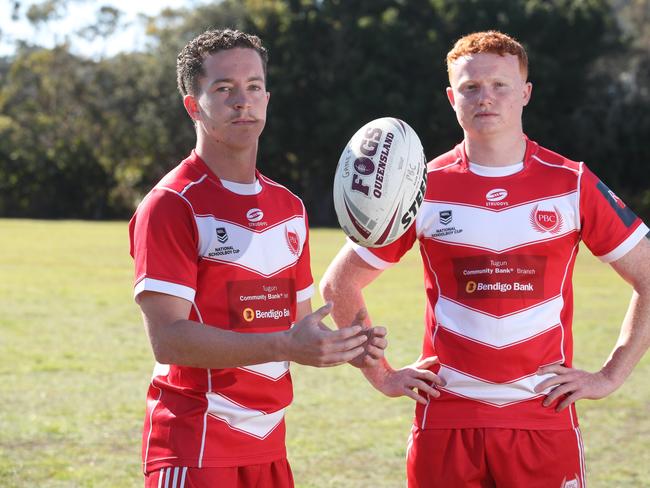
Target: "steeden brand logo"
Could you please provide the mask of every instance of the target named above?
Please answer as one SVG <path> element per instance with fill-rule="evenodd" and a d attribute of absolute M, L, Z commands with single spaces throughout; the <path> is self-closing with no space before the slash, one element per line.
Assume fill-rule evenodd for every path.
<path fill-rule="evenodd" d="M 541 233 L 549 232 L 552 234 L 557 234 L 561 231 L 563 223 L 563 219 L 559 210 L 555 205 L 552 210 L 539 209 L 537 204 L 531 211 L 529 219 L 532 226 L 535 230 Z"/>
<path fill-rule="evenodd" d="M 258 208 L 251 208 L 246 214 L 247 219 L 251 222 L 258 222 L 262 220 L 264 216 L 263 211 Z"/>

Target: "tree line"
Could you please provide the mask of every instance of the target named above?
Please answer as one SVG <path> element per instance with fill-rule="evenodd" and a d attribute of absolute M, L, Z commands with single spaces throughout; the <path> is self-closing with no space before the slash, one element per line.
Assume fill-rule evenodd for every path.
<path fill-rule="evenodd" d="M 175 55 L 189 39 L 209 28 L 235 27 L 258 34 L 269 50 L 268 87 L 272 94 L 266 128 L 260 145 L 259 164 L 261 171 L 289 187 L 304 199 L 313 225 L 335 224 L 331 192 L 334 169 L 344 144 L 359 126 L 376 117 L 395 116 L 408 122 L 420 136 L 429 159 L 451 148 L 463 138 L 443 90 L 448 85 L 444 57 L 457 38 L 474 30 L 497 29 L 516 37 L 528 48 L 533 97 L 523 116 L 527 136 L 569 157 L 584 161 L 640 215 L 650 218 L 650 89 L 650 0 L 227 0 L 191 9 L 166 10 L 147 19 L 147 45 L 138 50 L 93 60 L 73 54 L 68 42 L 49 49 L 21 42 L 12 56 L 0 60 L 0 217 L 109 219 L 126 218 L 156 181 L 190 152 L 194 142 L 193 126 L 185 113 L 175 85 Z M 103 36 L 107 43 L 119 28 L 119 11 L 104 7 L 96 25 L 85 31 L 85 35 Z M 37 21 L 48 21 L 46 11 L 32 13 Z"/>

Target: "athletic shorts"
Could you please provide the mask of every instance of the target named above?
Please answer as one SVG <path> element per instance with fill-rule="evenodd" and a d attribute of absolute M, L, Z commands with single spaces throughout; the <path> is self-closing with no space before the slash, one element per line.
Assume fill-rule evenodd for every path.
<path fill-rule="evenodd" d="M 145 474 L 145 488 L 211 488 L 215 487 L 222 488 L 293 488 L 294 484 L 291 469 L 286 458 L 269 463 L 237 467 L 194 468 L 190 467 L 168 467 Z"/>
<path fill-rule="evenodd" d="M 407 476 L 409 488 L 432 488 L 436 487 L 453 488 L 585 488 L 584 454 L 582 439 L 579 429 L 557 430 L 526 430 L 491 428 L 459 429 L 429 429 L 423 430 L 413 427 L 409 441 L 407 455 Z"/>

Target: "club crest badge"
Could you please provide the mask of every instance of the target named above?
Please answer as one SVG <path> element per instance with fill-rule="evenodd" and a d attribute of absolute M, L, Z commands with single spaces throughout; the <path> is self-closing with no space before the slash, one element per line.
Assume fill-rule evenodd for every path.
<path fill-rule="evenodd" d="M 221 227 L 217 228 L 216 229 L 216 233 L 218 241 L 223 244 L 224 243 L 228 240 L 228 236 L 225 228 Z"/>
<path fill-rule="evenodd" d="M 290 230 L 285 226 L 285 235 L 288 246 L 290 251 L 296 256 L 300 255 L 300 245 L 299 238 L 297 232 Z"/>
<path fill-rule="evenodd" d="M 563 224 L 563 220 L 560 211 L 555 205 L 552 210 L 547 210 L 539 209 L 539 205 L 535 205 L 530 214 L 530 222 L 533 228 L 539 232 L 543 233 L 548 232 L 552 234 L 558 234 L 561 230 Z"/>

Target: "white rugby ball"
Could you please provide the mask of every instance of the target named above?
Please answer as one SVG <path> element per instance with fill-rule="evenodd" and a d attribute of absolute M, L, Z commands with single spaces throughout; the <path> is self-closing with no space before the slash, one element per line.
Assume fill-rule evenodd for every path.
<path fill-rule="evenodd" d="M 399 238 L 412 224 L 423 200 L 426 188 L 426 161 L 419 137 L 409 125 L 396 118 L 386 117 L 374 120 L 366 124 L 355 133 L 345 147 L 340 157 L 335 173 L 333 191 L 334 205 L 340 226 L 350 239 L 365 247 L 378 247 L 387 245 Z"/>

